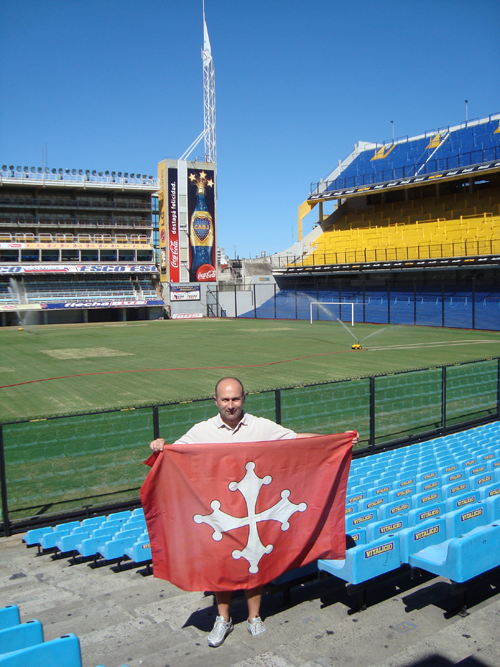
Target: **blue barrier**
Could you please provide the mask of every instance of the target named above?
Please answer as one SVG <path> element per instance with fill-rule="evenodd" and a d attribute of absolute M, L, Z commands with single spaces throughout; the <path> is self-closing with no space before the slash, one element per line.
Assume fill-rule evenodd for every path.
<path fill-rule="evenodd" d="M 17 605 L 9 605 L 0 609 L 0 630 L 6 629 L 19 624 L 20 622 L 20 617 L 19 610 Z"/>
<path fill-rule="evenodd" d="M 37 620 L 33 620 L 25 623 L 16 625 L 12 627 L 0 630 L 0 654 L 2 654 L 27 648 L 44 642 L 42 624 Z"/>
<path fill-rule="evenodd" d="M 0 667 L 78 667 L 82 667 L 80 647 L 79 641 L 77 636 L 73 634 L 68 634 L 56 639 L 23 649 L 10 652 L 0 656 Z"/>

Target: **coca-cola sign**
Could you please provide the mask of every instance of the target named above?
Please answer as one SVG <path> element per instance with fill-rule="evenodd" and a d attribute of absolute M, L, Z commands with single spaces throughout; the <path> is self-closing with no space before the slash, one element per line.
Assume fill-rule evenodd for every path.
<path fill-rule="evenodd" d="M 178 282 L 180 274 L 179 267 L 179 245 L 178 222 L 178 170 L 174 168 L 168 168 L 168 191 L 167 195 L 168 203 L 168 222 L 169 244 L 169 278 L 170 282 Z"/>
<path fill-rule="evenodd" d="M 212 266 L 207 264 L 203 264 L 198 270 L 196 276 L 197 281 L 202 282 L 212 282 L 216 281 L 216 269 Z"/>
<path fill-rule="evenodd" d="M 179 244 L 178 240 L 170 239 L 169 249 L 170 255 L 170 264 L 171 268 L 179 268 Z"/>

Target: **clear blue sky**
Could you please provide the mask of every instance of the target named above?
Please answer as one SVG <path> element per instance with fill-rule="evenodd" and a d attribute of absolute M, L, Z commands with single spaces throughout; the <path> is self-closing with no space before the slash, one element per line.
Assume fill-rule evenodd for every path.
<path fill-rule="evenodd" d="M 464 121 L 467 98 L 469 120 L 500 112 L 500 2 L 494 0 L 251 0 L 206 0 L 206 13 L 216 74 L 218 178 L 218 242 L 232 258 L 235 251 L 241 257 L 284 250 L 296 239 L 297 206 L 307 197 L 311 182 L 327 175 L 359 140 L 380 141 L 392 139 L 392 119 L 396 136 L 411 135 Z M 42 166 L 42 148 L 47 145 L 48 167 L 130 171 L 156 175 L 157 163 L 165 157 L 179 158 L 203 128 L 202 50 L 202 0 L 1 0 L 0 5 L 0 163 Z M 306 218 L 305 232 L 310 231 L 314 213 Z"/>

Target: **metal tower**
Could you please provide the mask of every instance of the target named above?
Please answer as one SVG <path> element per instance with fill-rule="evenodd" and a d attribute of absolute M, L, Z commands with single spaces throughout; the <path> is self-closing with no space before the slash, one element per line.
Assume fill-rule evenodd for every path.
<path fill-rule="evenodd" d="M 203 72 L 204 102 L 204 132 L 205 154 L 205 161 L 216 164 L 216 111 L 215 88 L 215 76 L 213 60 L 211 52 L 211 48 L 205 16 L 204 5 L 203 1 L 204 45 L 202 50 Z"/>

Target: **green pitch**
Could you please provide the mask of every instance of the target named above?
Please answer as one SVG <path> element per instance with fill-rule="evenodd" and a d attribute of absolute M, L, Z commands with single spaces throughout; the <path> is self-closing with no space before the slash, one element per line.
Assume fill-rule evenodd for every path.
<path fill-rule="evenodd" d="M 29 327 L 22 331 L 13 328 L 0 328 L 0 423 L 50 416 L 177 401 L 210 396 L 216 381 L 224 375 L 235 375 L 241 379 L 248 391 L 254 391 L 442 365 L 500 356 L 500 333 L 404 326 L 366 325 L 356 324 L 354 328 L 348 327 L 355 337 L 337 322 L 320 322 L 237 319 L 204 319 L 206 320 L 141 322 L 126 324 L 49 326 Z M 362 350 L 350 349 L 357 339 L 361 341 Z"/>

